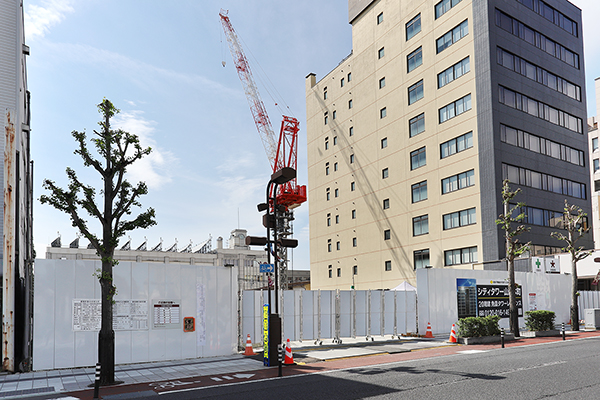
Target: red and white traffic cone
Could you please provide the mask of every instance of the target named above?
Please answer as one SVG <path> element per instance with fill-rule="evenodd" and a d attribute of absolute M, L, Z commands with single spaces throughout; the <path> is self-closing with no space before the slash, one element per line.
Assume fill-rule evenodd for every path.
<path fill-rule="evenodd" d="M 251 341 L 250 334 L 248 334 L 247 337 L 246 345 L 244 354 L 243 355 L 247 356 L 251 356 L 256 354 L 253 350 Z"/>
<path fill-rule="evenodd" d="M 285 354 L 284 365 L 291 365 L 295 364 L 293 358 L 290 342 L 289 337 L 287 340 Z"/>
<path fill-rule="evenodd" d="M 449 341 L 451 343 L 457 343 L 457 339 L 455 329 L 455 324 L 452 324 L 452 326 Z"/>
<path fill-rule="evenodd" d="M 427 338 L 434 338 L 433 334 L 432 336 L 432 331 L 430 323 L 428 321 L 428 324 L 426 334 L 424 337 Z"/>

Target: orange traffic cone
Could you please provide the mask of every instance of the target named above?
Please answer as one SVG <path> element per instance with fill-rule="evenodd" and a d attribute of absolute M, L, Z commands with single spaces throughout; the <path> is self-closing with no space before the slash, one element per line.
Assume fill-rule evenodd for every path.
<path fill-rule="evenodd" d="M 247 340 L 244 354 L 242 355 L 249 356 L 255 355 L 255 352 L 253 351 L 251 337 L 250 339 L 250 334 L 247 335 Z"/>
<path fill-rule="evenodd" d="M 453 324 L 451 330 L 449 341 L 451 343 L 457 343 L 457 339 L 455 329 L 455 324 Z"/>
<path fill-rule="evenodd" d="M 287 340 L 285 354 L 284 364 L 287 365 L 291 365 L 295 364 L 293 358 L 290 342 L 289 337 Z"/>
<path fill-rule="evenodd" d="M 432 331 L 430 323 L 428 321 L 428 324 L 426 334 L 424 337 L 427 338 L 434 338 L 433 334 L 432 336 Z"/>

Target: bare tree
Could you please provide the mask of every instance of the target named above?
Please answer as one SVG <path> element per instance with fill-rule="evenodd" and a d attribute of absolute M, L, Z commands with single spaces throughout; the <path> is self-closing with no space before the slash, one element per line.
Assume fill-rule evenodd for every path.
<path fill-rule="evenodd" d="M 579 331 L 578 291 L 577 290 L 578 283 L 577 268 L 577 262 L 589 256 L 592 252 L 583 250 L 583 246 L 576 247 L 577 241 L 583 237 L 590 229 L 587 225 L 587 214 L 579 207 L 575 205 L 569 205 L 565 198 L 565 204 L 563 212 L 563 227 L 567 232 L 566 237 L 563 233 L 557 232 L 552 232 L 551 236 L 557 239 L 565 242 L 566 246 L 561 249 L 571 254 L 571 268 L 572 286 L 570 314 L 572 330 Z"/>
<path fill-rule="evenodd" d="M 68 214 L 74 227 L 91 242 L 102 262 L 102 268 L 97 273 L 101 288 L 101 329 L 99 333 L 98 352 L 98 359 L 101 365 L 101 375 L 100 380 L 102 385 L 114 384 L 114 335 L 112 310 L 116 288 L 113 282 L 113 268 L 118 262 L 113 257 L 120 237 L 124 236 L 126 232 L 139 228 L 147 228 L 156 224 L 154 209 L 150 208 L 133 219 L 126 219 L 132 212 L 132 206 L 142 207 L 138 200 L 140 196 L 147 194 L 147 186 L 143 181 L 134 186 L 125 179 L 126 168 L 151 152 L 150 147 L 142 149 L 137 136 L 121 130 L 111 130 L 110 119 L 120 111 L 108 100 L 104 99 L 97 107 L 103 118 L 98 124 L 102 127 L 99 132 L 94 130 L 95 137 L 90 140 L 94 145 L 100 158 L 96 159 L 89 151 L 85 132 L 71 132 L 79 146 L 74 153 L 82 157 L 85 167 L 92 167 L 100 174 L 104 185 L 100 192 L 103 197 L 103 205 L 96 205 L 96 187 L 82 183 L 73 169 L 67 167 L 66 172 L 69 182 L 68 189 L 59 188 L 53 181 L 45 179 L 43 185 L 45 189 L 51 191 L 50 195 L 41 195 L 40 201 Z M 98 220 L 102 227 L 102 238 L 97 237 L 89 228 L 84 211 L 91 217 Z"/>
<path fill-rule="evenodd" d="M 511 228 L 513 223 L 521 223 L 526 216 L 524 211 L 515 216 L 516 212 L 521 211 L 525 205 L 524 203 L 510 204 L 513 199 L 521 190 L 520 188 L 514 191 L 510 191 L 509 180 L 504 180 L 502 190 L 503 214 L 500 214 L 496 222 L 505 232 L 506 254 L 506 258 L 508 266 L 509 284 L 509 323 L 511 332 L 518 338 L 520 335 L 518 321 L 518 311 L 516 303 L 516 287 L 514 265 L 514 259 L 521 255 L 529 249 L 530 242 L 524 244 L 519 242 L 517 236 L 529 230 L 529 228 L 519 224 L 515 229 Z"/>

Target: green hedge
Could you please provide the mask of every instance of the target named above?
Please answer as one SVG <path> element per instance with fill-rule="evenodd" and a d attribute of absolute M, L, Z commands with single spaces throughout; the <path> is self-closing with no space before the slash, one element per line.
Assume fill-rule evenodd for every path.
<path fill-rule="evenodd" d="M 555 312 L 551 311 L 543 310 L 539 310 L 535 311 L 526 311 L 525 323 L 526 327 L 531 331 L 543 331 L 550 330 L 554 329 L 555 321 Z"/>
<path fill-rule="evenodd" d="M 461 337 L 478 337 L 500 335 L 500 329 L 498 324 L 500 317 L 496 315 L 492 315 L 484 317 L 469 317 L 463 318 L 458 321 L 458 335 Z"/>

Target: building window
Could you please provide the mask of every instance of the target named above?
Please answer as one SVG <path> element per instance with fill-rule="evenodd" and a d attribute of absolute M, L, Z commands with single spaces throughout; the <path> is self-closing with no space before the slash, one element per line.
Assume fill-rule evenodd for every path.
<path fill-rule="evenodd" d="M 410 105 L 423 98 L 424 96 L 423 80 L 420 80 L 420 81 L 416 83 L 408 88 L 408 104 Z"/>
<path fill-rule="evenodd" d="M 473 136 L 472 131 L 458 137 L 445 142 L 440 145 L 440 157 L 441 159 L 445 158 L 449 156 L 473 147 Z"/>
<path fill-rule="evenodd" d="M 355 182 L 351 182 L 351 191 L 355 191 Z"/>
<path fill-rule="evenodd" d="M 413 255 L 414 261 L 414 269 L 424 268 L 430 265 L 430 262 L 429 249 L 423 249 L 425 250 L 420 250 L 414 251 Z"/>
<path fill-rule="evenodd" d="M 334 146 L 338 144 L 338 140 L 337 136 L 334 136 L 333 139 L 333 144 Z"/>
<path fill-rule="evenodd" d="M 349 136 L 353 136 L 354 132 L 354 131 L 353 127 L 350 127 L 349 130 Z"/>
<path fill-rule="evenodd" d="M 406 40 L 408 41 L 418 33 L 421 31 L 421 15 L 419 14 L 416 16 L 406 24 Z"/>
<path fill-rule="evenodd" d="M 336 198 L 339 197 L 339 190 L 337 187 L 334 192 L 334 195 Z"/>
<path fill-rule="evenodd" d="M 555 211 L 527 206 L 524 206 L 519 209 L 518 213 L 524 213 L 525 217 L 522 221 L 522 223 L 534 225 L 543 226 L 560 229 L 564 229 L 563 211 Z M 588 225 L 587 216 L 582 219 L 582 224 L 585 229 Z"/>
<path fill-rule="evenodd" d="M 581 101 L 581 87 L 570 82 L 553 73 L 507 51 L 499 47 L 497 49 L 497 63 L 508 69 L 528 78 L 578 101 Z"/>
<path fill-rule="evenodd" d="M 387 138 L 383 138 L 382 140 L 381 138 L 381 147 L 382 149 L 387 147 Z"/>
<path fill-rule="evenodd" d="M 385 263 L 385 271 L 391 271 L 392 269 L 391 260 L 386 260 Z"/>
<path fill-rule="evenodd" d="M 327 125 L 328 123 L 328 112 L 325 112 L 324 115 L 324 125 Z"/>
<path fill-rule="evenodd" d="M 443 229 L 445 230 L 476 224 L 476 208 L 471 208 L 469 209 L 455 212 L 443 215 Z"/>
<path fill-rule="evenodd" d="M 352 109 L 353 105 L 353 101 L 351 98 L 348 102 L 348 108 L 351 109 Z"/>
<path fill-rule="evenodd" d="M 501 124 L 500 125 L 500 138 L 502 142 L 529 150 L 533 152 L 541 154 L 577 165 L 581 166 L 585 166 L 585 157 L 583 151 L 567 146 L 536 135 Z"/>
<path fill-rule="evenodd" d="M 338 267 L 337 270 L 337 277 L 341 277 L 341 268 Z"/>
<path fill-rule="evenodd" d="M 597 137 L 592 139 L 592 150 L 594 151 L 598 150 L 599 146 L 599 140 Z"/>
<path fill-rule="evenodd" d="M 325 169 L 326 175 L 329 175 L 330 170 L 329 169 L 329 163 L 326 163 L 326 167 Z"/>
<path fill-rule="evenodd" d="M 329 201 L 330 199 L 330 188 L 327 188 L 326 191 L 326 200 Z"/>
<path fill-rule="evenodd" d="M 449 31 L 441 37 L 437 39 L 436 44 L 436 48 L 438 54 L 467 35 L 468 33 L 468 20 L 465 20 L 459 25 Z"/>
<path fill-rule="evenodd" d="M 442 194 L 444 194 L 462 189 L 467 187 L 474 186 L 475 182 L 474 174 L 474 170 L 470 170 L 465 172 L 442 179 Z"/>
<path fill-rule="evenodd" d="M 391 238 L 391 230 L 387 229 L 388 230 L 384 230 L 384 240 L 390 240 Z"/>
<path fill-rule="evenodd" d="M 380 79 L 379 82 L 379 89 L 383 89 L 381 88 L 385 87 L 385 77 L 384 77 Z"/>
<path fill-rule="evenodd" d="M 329 212 L 327 215 L 327 226 L 331 226 L 331 215 Z"/>
<path fill-rule="evenodd" d="M 388 178 L 389 173 L 388 168 L 386 168 L 382 170 L 382 179 L 384 179 Z"/>
<path fill-rule="evenodd" d="M 439 122 L 440 124 L 461 114 L 471 109 L 471 94 L 468 95 L 451 103 L 446 106 L 439 109 Z"/>
<path fill-rule="evenodd" d="M 383 13 L 382 11 L 379 15 L 378 13 L 377 19 L 377 23 L 378 25 L 382 23 L 383 21 Z"/>
<path fill-rule="evenodd" d="M 412 203 L 416 203 L 422 201 L 427 200 L 427 181 L 423 181 L 412 185 L 411 188 Z"/>
<path fill-rule="evenodd" d="M 339 224 L 340 218 L 339 220 L 339 215 L 337 215 L 336 214 L 335 219 L 336 224 Z"/>
<path fill-rule="evenodd" d="M 329 148 L 329 138 L 327 137 L 325 137 L 325 150 L 328 150 Z"/>
<path fill-rule="evenodd" d="M 327 87 L 324 87 L 323 92 L 324 101 L 325 100 L 327 100 Z"/>
<path fill-rule="evenodd" d="M 358 273 L 358 267 L 359 266 L 355 265 L 353 267 L 353 275 L 357 275 Z"/>
<path fill-rule="evenodd" d="M 339 252 L 340 248 L 340 241 L 337 241 L 336 244 L 336 250 L 338 250 Z"/>
<path fill-rule="evenodd" d="M 328 265 L 328 277 L 331 278 L 332 278 L 332 265 Z"/>
<path fill-rule="evenodd" d="M 429 233 L 428 224 L 428 215 L 425 215 L 413 218 L 413 236 L 417 236 L 427 234 Z"/>
<path fill-rule="evenodd" d="M 386 108 L 385 107 L 381 109 L 380 110 L 380 119 L 385 118 L 387 114 Z"/>
<path fill-rule="evenodd" d="M 390 205 L 390 203 L 389 199 L 384 199 L 383 202 L 383 207 L 384 211 L 385 209 L 389 209 Z"/>
<path fill-rule="evenodd" d="M 355 154 L 351 154 L 349 158 L 350 164 L 354 163 L 355 158 L 354 155 Z"/>
<path fill-rule="evenodd" d="M 499 103 L 500 103 L 551 123 L 565 128 L 578 133 L 583 134 L 583 121 L 582 119 L 520 93 L 499 85 Z"/>
<path fill-rule="evenodd" d="M 344 87 L 345 83 L 345 79 L 343 78 L 341 78 L 340 82 L 340 86 L 343 87 Z"/>
<path fill-rule="evenodd" d="M 422 65 L 422 47 L 419 47 L 414 51 L 407 56 L 407 69 L 409 73 L 413 70 L 421 65 Z"/>
<path fill-rule="evenodd" d="M 436 19 L 440 17 L 461 1 L 462 0 L 443 0 L 441 1 L 435 5 L 435 17 Z"/>
<path fill-rule="evenodd" d="M 579 55 L 573 52 L 544 35 L 506 14 L 496 9 L 495 12 L 496 25 L 506 31 L 553 56 L 561 60 L 574 68 L 579 69 Z"/>
<path fill-rule="evenodd" d="M 353 247 L 357 247 L 357 239 L 355 236 L 352 240 L 352 243 Z"/>
<path fill-rule="evenodd" d="M 502 179 L 507 179 L 513 183 L 528 187 L 582 199 L 586 199 L 586 185 L 584 184 L 543 173 L 502 163 Z"/>
<path fill-rule="evenodd" d="M 444 251 L 445 266 L 460 265 L 458 264 L 477 263 L 477 248 L 475 245 L 474 247 L 464 248 Z"/>
<path fill-rule="evenodd" d="M 356 219 L 356 211 L 354 208 L 351 213 L 351 217 L 352 219 Z"/>
<path fill-rule="evenodd" d="M 383 47 L 378 50 L 378 59 L 379 59 L 383 58 L 385 53 L 384 48 L 385 47 Z"/>
<path fill-rule="evenodd" d="M 347 74 L 347 81 L 350 82 L 351 82 L 352 76 L 350 72 Z"/>
<path fill-rule="evenodd" d="M 409 137 L 413 137 L 423 132 L 424 132 L 425 128 L 424 113 L 422 113 L 417 116 L 409 120 Z"/>
<path fill-rule="evenodd" d="M 542 16 L 548 20 L 576 37 L 578 36 L 577 23 L 569 18 L 559 11 L 550 6 L 544 0 L 516 0 L 521 4 Z"/>
<path fill-rule="evenodd" d="M 426 165 L 426 149 L 427 148 L 423 147 L 421 148 L 411 152 L 410 154 L 411 162 L 411 170 L 414 170 L 421 167 Z"/>
<path fill-rule="evenodd" d="M 332 119 L 335 120 L 337 116 L 337 112 L 335 109 L 332 114 Z"/>
<path fill-rule="evenodd" d="M 327 244 L 328 253 L 329 252 L 333 251 L 332 250 L 332 246 L 331 239 L 328 239 Z"/>
<path fill-rule="evenodd" d="M 338 162 L 334 163 L 334 171 L 338 171 L 338 163 L 336 163 Z"/>
<path fill-rule="evenodd" d="M 438 88 L 441 88 L 446 85 L 470 71 L 470 59 L 471 58 L 467 57 L 438 74 Z"/>

